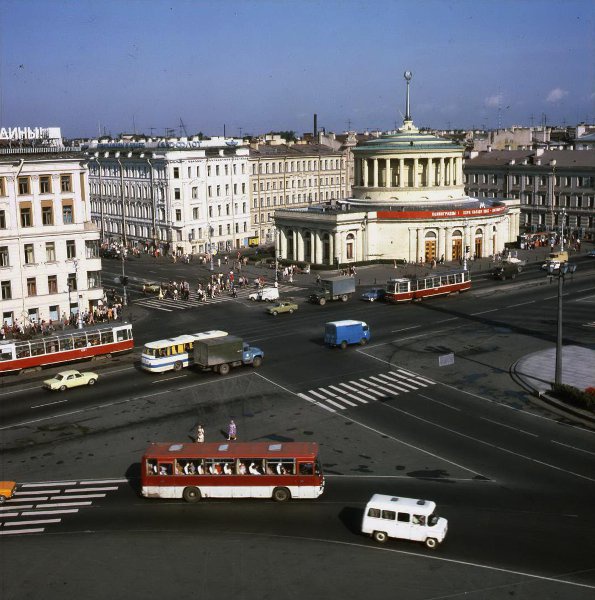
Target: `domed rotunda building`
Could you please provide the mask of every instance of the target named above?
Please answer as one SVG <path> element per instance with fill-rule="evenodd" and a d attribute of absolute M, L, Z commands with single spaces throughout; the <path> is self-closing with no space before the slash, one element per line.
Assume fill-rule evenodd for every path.
<path fill-rule="evenodd" d="M 405 116 L 402 127 L 397 131 L 366 142 L 352 149 L 354 157 L 354 184 L 351 198 L 340 200 L 332 205 L 314 205 L 304 208 L 275 211 L 276 249 L 279 258 L 321 265 L 341 265 L 383 260 L 405 260 L 409 262 L 426 262 L 443 259 L 447 261 L 489 256 L 503 251 L 506 242 L 516 241 L 519 229 L 520 205 L 518 200 L 471 198 L 465 194 L 463 172 L 464 147 L 452 141 L 419 131 L 410 116 L 409 86 L 412 73 L 405 72 L 407 87 Z"/>

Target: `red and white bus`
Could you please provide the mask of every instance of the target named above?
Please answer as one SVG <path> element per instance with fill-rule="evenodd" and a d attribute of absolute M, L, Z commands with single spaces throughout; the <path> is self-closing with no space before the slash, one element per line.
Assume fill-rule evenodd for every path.
<path fill-rule="evenodd" d="M 205 498 L 270 498 L 281 503 L 292 498 L 318 498 L 324 491 L 324 479 L 318 458 L 318 444 L 311 442 L 254 442 L 246 443 L 229 441 L 218 443 L 152 443 L 142 457 L 141 472 L 142 496 L 149 498 L 182 498 L 190 503 Z"/>
<path fill-rule="evenodd" d="M 131 324 L 120 324 L 116 325 L 100 325 L 58 334 L 28 340 L 12 341 L 7 340 L 0 342 L 0 373 L 15 371 L 75 361 L 102 355 L 110 355 L 126 352 L 133 350 L 134 344 Z"/>
<path fill-rule="evenodd" d="M 471 286 L 471 282 L 468 270 L 462 270 L 445 273 L 437 273 L 421 278 L 404 278 L 390 279 L 387 283 L 385 298 L 387 302 L 394 303 L 414 301 L 423 299 L 429 297 L 459 293 L 468 290 Z"/>

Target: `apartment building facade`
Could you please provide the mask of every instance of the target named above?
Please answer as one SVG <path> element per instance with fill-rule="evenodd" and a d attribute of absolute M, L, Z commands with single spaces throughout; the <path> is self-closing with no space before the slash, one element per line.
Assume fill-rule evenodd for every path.
<path fill-rule="evenodd" d="M 588 149 L 580 150 L 569 149 L 551 150 L 491 150 L 483 152 L 471 152 L 464 163 L 465 187 L 467 193 L 478 198 L 512 198 L 520 201 L 521 216 L 520 225 L 523 232 L 534 232 L 561 230 L 563 222 L 566 231 L 574 233 L 583 239 L 595 239 L 595 150 Z"/>
<path fill-rule="evenodd" d="M 26 326 L 34 322 L 56 321 L 67 315 L 93 309 L 103 298 L 99 252 L 99 231 L 91 224 L 88 197 L 88 173 L 84 156 L 78 151 L 61 148 L 25 146 L 21 148 L 0 148 L 0 278 L 2 323 L 9 325 L 19 323 Z"/>

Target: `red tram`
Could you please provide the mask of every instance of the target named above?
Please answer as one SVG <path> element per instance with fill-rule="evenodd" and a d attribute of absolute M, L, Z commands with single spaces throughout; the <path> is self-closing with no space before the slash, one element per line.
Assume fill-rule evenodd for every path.
<path fill-rule="evenodd" d="M 429 297 L 445 295 L 467 291 L 471 286 L 471 282 L 468 270 L 466 270 L 444 273 L 436 273 L 423 278 L 402 278 L 392 279 L 387 282 L 385 301 L 392 303 L 407 302 L 419 300 Z"/>
<path fill-rule="evenodd" d="M 120 324 L 116 325 L 102 325 L 29 340 L 13 341 L 7 340 L 0 342 L 0 373 L 76 361 L 101 355 L 109 355 L 126 352 L 133 350 L 134 344 L 131 324 Z"/>

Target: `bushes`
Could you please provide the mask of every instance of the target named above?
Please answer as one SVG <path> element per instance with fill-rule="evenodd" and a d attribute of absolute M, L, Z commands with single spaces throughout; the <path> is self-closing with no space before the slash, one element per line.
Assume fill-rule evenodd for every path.
<path fill-rule="evenodd" d="M 553 395 L 558 399 L 573 406 L 583 409 L 595 412 L 595 387 L 590 387 L 585 390 L 584 391 L 569 385 L 562 384 L 558 385 L 554 384 L 552 388 Z"/>

